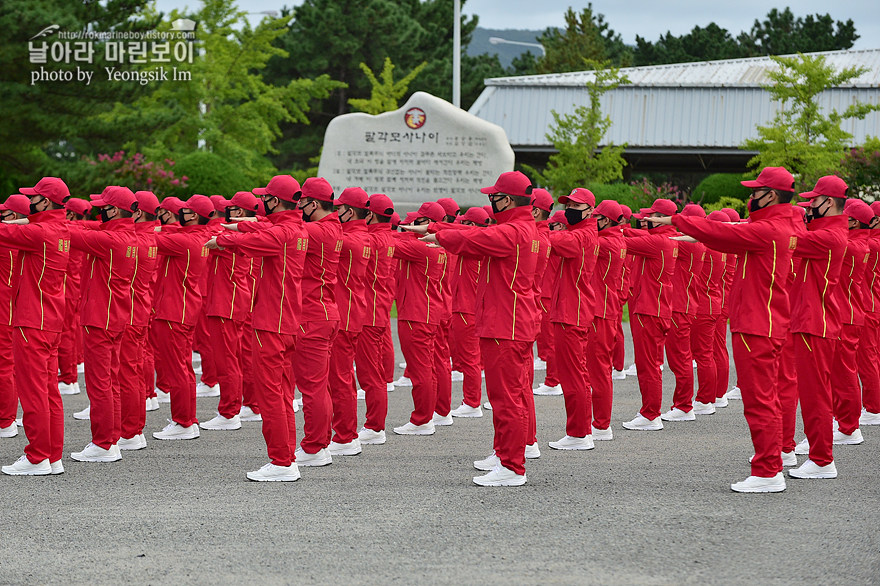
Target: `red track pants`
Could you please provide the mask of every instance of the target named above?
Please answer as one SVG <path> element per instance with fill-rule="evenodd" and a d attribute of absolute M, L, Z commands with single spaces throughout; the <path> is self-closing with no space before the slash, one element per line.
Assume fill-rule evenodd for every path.
<path fill-rule="evenodd" d="M 860 339 L 857 358 L 859 374 L 863 388 L 862 393 L 862 404 L 866 411 L 873 413 L 880 413 L 880 367 L 878 367 L 878 359 L 880 359 L 880 323 L 880 313 L 865 313 L 865 322 Z"/>
<path fill-rule="evenodd" d="M 479 339 L 476 334 L 475 321 L 475 315 L 455 312 L 452 319 L 452 331 L 461 357 L 457 370 L 463 373 L 463 403 L 471 407 L 477 407 L 481 406 L 482 390 L 482 362 L 480 355 Z"/>
<path fill-rule="evenodd" d="M 435 358 L 435 374 L 437 389 L 437 396 L 434 411 L 444 417 L 448 415 L 451 409 L 451 375 L 450 356 L 449 337 L 452 319 L 451 317 L 440 324 L 434 346 Z"/>
<path fill-rule="evenodd" d="M 121 405 L 121 390 L 119 382 L 120 356 L 120 349 L 123 331 L 114 332 L 91 326 L 83 326 L 83 345 L 85 364 L 85 378 L 86 388 L 90 403 L 90 423 L 92 435 L 92 443 L 106 450 L 119 440 L 121 433 L 122 410 Z"/>
<path fill-rule="evenodd" d="M 670 320 L 665 318 L 642 314 L 635 314 L 630 323 L 632 331 L 639 386 L 642 397 L 642 406 L 640 413 L 649 420 L 653 420 L 659 417 L 662 401 L 662 373 L 660 368 L 663 362 L 663 352 L 666 335 L 670 328 Z"/>
<path fill-rule="evenodd" d="M 382 327 L 365 326 L 358 337 L 355 355 L 355 362 L 357 366 L 357 379 L 365 393 L 366 413 L 366 419 L 364 427 L 378 432 L 385 429 L 388 407 L 388 394 L 385 379 L 385 368 L 384 359 L 381 355 L 384 343 L 386 328 Z M 377 350 L 381 357 L 377 360 Z"/>
<path fill-rule="evenodd" d="M 218 367 L 217 376 L 220 386 L 220 398 L 218 406 L 218 413 L 229 420 L 240 412 L 242 404 L 242 394 L 243 376 L 241 368 L 242 360 L 242 338 L 244 330 L 244 322 L 213 316 L 207 316 L 207 326 L 212 357 Z"/>
<path fill-rule="evenodd" d="M 143 383 L 145 391 L 145 397 L 155 397 L 156 376 L 154 359 L 152 346 L 149 341 L 149 326 L 144 326 L 146 338 L 144 342 L 143 355 Z"/>
<path fill-rule="evenodd" d="M 612 364 L 613 370 L 622 371 L 625 369 L 625 340 L 622 322 L 622 317 L 621 320 L 616 323 L 616 329 L 613 343 Z"/>
<path fill-rule="evenodd" d="M 395 381 L 395 353 L 390 323 L 383 328 L 382 348 L 381 353 L 384 372 L 384 379 L 386 383 L 391 383 Z"/>
<path fill-rule="evenodd" d="M 404 320 L 398 320 L 398 335 L 406 363 L 408 375 L 412 381 L 412 396 L 414 408 L 409 421 L 415 425 L 423 425 L 432 420 L 437 402 L 437 362 L 435 358 L 435 340 L 437 336 L 438 325 Z"/>
<path fill-rule="evenodd" d="M 755 452 L 751 465 L 751 475 L 768 478 L 776 476 L 782 470 L 781 449 L 781 411 L 777 388 L 777 373 L 780 352 L 784 339 L 766 337 L 740 333 L 733 333 L 733 353 L 738 379 L 738 384 L 741 390 L 745 417 L 748 423 Z"/>
<path fill-rule="evenodd" d="M 198 423 L 196 412 L 196 383 L 192 363 L 192 355 L 194 327 L 161 319 L 154 319 L 151 329 L 151 338 L 157 370 L 166 388 L 159 387 L 170 394 L 172 420 L 182 426 L 187 427 Z"/>
<path fill-rule="evenodd" d="M 65 315 L 60 336 L 58 352 L 59 369 L 58 382 L 70 384 L 77 382 L 78 378 L 77 366 L 80 358 L 83 353 L 82 344 L 82 330 L 80 326 L 79 305 L 80 299 L 65 299 Z"/>
<path fill-rule="evenodd" d="M 862 403 L 858 376 L 857 355 L 859 339 L 864 327 L 843 323 L 832 364 L 831 383 L 834 417 L 838 422 L 840 432 L 849 435 L 859 428 L 859 421 Z"/>
<path fill-rule="evenodd" d="M 532 394 L 531 381 L 526 378 L 527 368 L 527 361 L 532 360 L 531 348 L 533 342 L 480 338 L 480 346 L 485 368 L 487 395 L 493 407 L 492 411 L 495 434 L 493 445 L 502 465 L 518 474 L 525 474 L 525 448 L 528 442 L 529 422 L 527 396 Z"/>
<path fill-rule="evenodd" d="M 37 464 L 48 458 L 50 462 L 61 460 L 64 440 L 64 408 L 58 387 L 57 368 L 58 360 L 57 356 L 60 333 L 44 331 L 26 327 L 15 327 L 13 337 L 13 355 L 16 386 L 23 413 L 23 425 L 29 444 L 23 449 L 31 463 Z"/>
<path fill-rule="evenodd" d="M 831 369 L 837 343 L 837 339 L 825 338 L 802 333 L 794 333 L 795 358 L 798 374 L 798 391 L 805 433 L 810 443 L 809 457 L 816 465 L 825 466 L 832 462 L 833 424 L 831 386 Z"/>
<path fill-rule="evenodd" d="M 724 396 L 727 393 L 730 373 L 729 372 L 729 363 L 730 357 L 727 346 L 728 314 L 722 313 L 719 317 L 716 326 L 714 341 L 714 354 L 716 369 L 716 398 Z"/>
<path fill-rule="evenodd" d="M 560 384 L 558 373 L 558 358 L 555 352 L 555 336 L 554 325 L 549 319 L 549 312 L 543 313 L 538 341 L 538 345 L 539 357 L 541 357 L 541 346 L 545 345 L 546 358 L 542 357 L 546 363 L 546 367 L 543 384 L 547 386 L 553 387 Z M 545 305 L 549 307 L 549 299 Z"/>
<path fill-rule="evenodd" d="M 146 326 L 127 326 L 122 334 L 120 345 L 119 381 L 120 392 L 121 424 L 120 438 L 130 439 L 143 433 L 146 416 L 146 389 L 144 375 L 145 364 L 143 359 L 147 346 L 147 334 L 148 330 Z"/>
<path fill-rule="evenodd" d="M 13 351 L 13 335 L 18 333 L 16 328 L 8 325 L 0 325 L 0 362 L 0 428 L 5 428 L 15 424 L 18 406 L 18 397 L 15 386 Z"/>
<path fill-rule="evenodd" d="M 200 355 L 202 373 L 200 378 L 206 385 L 213 386 L 219 383 L 219 376 L 217 358 L 214 354 L 213 345 L 210 339 L 210 333 L 208 329 L 208 318 L 202 310 L 194 332 L 194 340 L 193 344 L 194 348 Z M 203 308 L 205 304 L 203 298 Z"/>
<path fill-rule="evenodd" d="M 590 385 L 592 389 L 592 411 L 593 421 L 592 426 L 603 430 L 609 428 L 613 398 L 613 384 L 611 378 L 612 365 L 618 322 L 596 317 L 590 329 L 586 347 L 586 359 Z"/>
<path fill-rule="evenodd" d="M 329 375 L 332 345 L 339 329 L 338 321 L 313 321 L 301 324 L 300 331 L 297 335 L 297 351 L 293 361 L 296 385 L 302 395 L 303 405 L 303 437 L 299 445 L 306 453 L 313 454 L 328 446 L 331 440 L 331 425 L 333 410 L 329 385 Z M 260 408 L 265 417 L 265 408 L 260 401 Z M 263 366 L 258 364 L 257 370 L 261 370 Z M 289 374 L 289 367 L 285 367 Z"/>
<path fill-rule="evenodd" d="M 591 435 L 592 408 L 586 357 L 587 353 L 587 341 L 590 328 L 561 323 L 554 323 L 554 338 L 559 376 L 564 396 L 567 419 L 566 424 L 566 435 L 581 438 Z"/>
<path fill-rule="evenodd" d="M 262 418 L 262 431 L 271 463 L 277 466 L 289 466 L 295 461 L 296 439 L 296 423 L 293 408 L 294 396 L 290 365 L 296 350 L 296 336 L 260 330 L 255 330 L 255 339 L 253 359 L 256 365 L 258 402 L 261 408 Z"/>
<path fill-rule="evenodd" d="M 242 375 L 242 405 L 250 407 L 255 414 L 260 414 L 259 407 L 257 403 L 256 378 L 253 358 L 254 330 L 252 326 L 252 321 L 249 317 L 243 325 L 243 330 L 241 338 L 241 355 L 240 368 Z"/>
<path fill-rule="evenodd" d="M 528 392 L 525 397 L 528 419 L 528 427 L 526 441 L 528 446 L 537 442 L 536 433 L 536 415 L 534 399 L 534 393 Z M 534 357 L 532 353 L 532 347 L 536 344 L 529 345 L 529 355 L 525 361 L 526 369 L 524 377 L 528 384 L 530 389 L 534 379 Z"/>
<path fill-rule="evenodd" d="M 673 407 L 689 413 L 693 408 L 694 386 L 693 354 L 691 348 L 691 333 L 694 316 L 679 312 L 673 312 L 671 322 L 672 326 L 667 335 L 665 343 L 667 361 L 676 381 L 673 397 Z"/>
<path fill-rule="evenodd" d="M 702 403 L 715 403 L 717 388 L 717 368 L 715 362 L 714 340 L 717 326 L 718 316 L 701 314 L 696 316 L 691 329 L 691 348 L 693 357 L 697 364 L 698 390 L 696 400 Z"/>
<path fill-rule="evenodd" d="M 536 341 L 537 345 L 537 354 L 540 359 L 548 362 L 553 358 L 554 340 L 554 334 L 553 325 L 549 320 L 549 310 L 544 308 L 549 308 L 552 300 L 549 298 L 541 298 L 539 306 L 541 313 L 541 322 L 538 336 Z"/>
<path fill-rule="evenodd" d="M 782 439 L 781 451 L 788 453 L 796 447 L 795 436 L 795 431 L 797 415 L 798 395 L 798 375 L 795 363 L 794 346 L 794 336 L 790 331 L 780 351 L 777 384 L 777 392 L 779 399 L 782 417 Z"/>
<path fill-rule="evenodd" d="M 336 432 L 332 441 L 343 444 L 349 443 L 358 437 L 357 424 L 357 388 L 355 383 L 354 364 L 356 350 L 360 333 L 340 329 L 334 340 L 331 352 L 329 375 L 328 379 L 332 405 L 332 429 Z"/>

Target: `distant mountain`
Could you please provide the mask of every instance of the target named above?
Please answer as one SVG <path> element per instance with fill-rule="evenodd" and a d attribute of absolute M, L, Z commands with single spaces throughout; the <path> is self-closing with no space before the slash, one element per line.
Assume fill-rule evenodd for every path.
<path fill-rule="evenodd" d="M 530 51 L 536 56 L 540 56 L 541 52 L 540 48 L 506 44 L 500 44 L 494 45 L 489 43 L 489 37 L 499 37 L 506 40 L 533 43 L 537 42 L 537 37 L 541 35 L 544 30 L 488 29 L 478 27 L 473 32 L 471 41 L 466 50 L 467 55 L 476 56 L 486 53 L 498 55 L 502 66 L 506 68 L 510 66 L 513 59 L 523 53 Z"/>

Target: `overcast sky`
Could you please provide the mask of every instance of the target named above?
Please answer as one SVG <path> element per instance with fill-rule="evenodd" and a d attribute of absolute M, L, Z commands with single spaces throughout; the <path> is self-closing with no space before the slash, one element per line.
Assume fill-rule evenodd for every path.
<path fill-rule="evenodd" d="M 855 49 L 880 48 L 880 3 L 876 0 L 794 0 L 775 4 L 759 0 L 739 0 L 719 2 L 714 0 L 593 0 L 593 10 L 604 15 L 611 28 L 622 35 L 624 42 L 634 44 L 637 33 L 651 41 L 670 30 L 675 35 L 685 34 L 696 25 L 704 26 L 713 21 L 735 35 L 741 31 L 750 29 L 755 19 L 761 19 L 775 6 L 781 10 L 790 5 L 796 16 L 830 13 L 835 20 L 854 19 L 859 37 Z M 467 0 L 463 9 L 465 13 L 478 15 L 480 25 L 486 28 L 542 29 L 551 26 L 563 26 L 565 10 L 570 6 L 579 11 L 588 4 L 571 0 Z M 251 11 L 279 10 L 282 6 L 299 4 L 302 0 L 239 0 L 239 5 Z M 196 0 L 157 0 L 158 9 L 167 12 L 176 7 L 197 6 Z"/>

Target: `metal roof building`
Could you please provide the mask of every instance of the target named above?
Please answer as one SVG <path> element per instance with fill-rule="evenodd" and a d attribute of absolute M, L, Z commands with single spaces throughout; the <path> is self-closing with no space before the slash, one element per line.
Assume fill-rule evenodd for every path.
<path fill-rule="evenodd" d="M 631 82 L 602 95 L 602 110 L 613 122 L 605 139 L 614 144 L 627 144 L 626 156 L 630 165 L 644 170 L 663 169 L 725 171 L 741 171 L 752 154 L 738 148 L 747 138 L 757 137 L 756 126 L 770 122 L 780 107 L 760 85 L 771 82 L 766 73 L 777 66 L 769 57 L 625 68 L 620 70 Z M 589 102 L 585 84 L 594 78 L 592 72 L 567 73 L 487 79 L 485 89 L 470 109 L 470 113 L 503 127 L 519 159 L 529 162 L 545 159 L 554 149 L 545 136 L 553 121 L 551 110 L 566 114 Z M 838 70 L 848 67 L 866 67 L 868 71 L 848 85 L 825 91 L 820 98 L 824 111 L 834 108 L 841 112 L 856 100 L 869 103 L 880 103 L 880 49 L 816 53 Z M 880 113 L 874 112 L 864 119 L 844 121 L 843 128 L 854 135 L 854 141 L 861 144 L 868 135 L 880 136 Z"/>

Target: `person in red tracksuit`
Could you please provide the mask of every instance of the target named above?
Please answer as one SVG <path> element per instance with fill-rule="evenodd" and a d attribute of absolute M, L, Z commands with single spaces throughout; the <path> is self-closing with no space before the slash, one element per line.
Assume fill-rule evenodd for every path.
<path fill-rule="evenodd" d="M 880 371 L 877 358 L 880 357 L 880 340 L 877 335 L 880 331 L 880 202 L 873 202 L 870 207 L 875 215 L 869 224 L 871 231 L 867 239 L 868 251 L 866 271 L 861 295 L 864 301 L 865 323 L 859 346 L 858 361 L 859 376 L 862 384 L 862 411 L 859 421 L 859 425 L 880 425 Z"/>
<path fill-rule="evenodd" d="M 200 436 L 196 412 L 196 383 L 192 363 L 194 332 L 202 307 L 202 296 L 200 285 L 207 267 L 208 250 L 204 245 L 209 238 L 208 222 L 214 217 L 214 206 L 204 195 L 194 195 L 185 202 L 178 212 L 180 227 L 169 233 L 159 232 L 156 237 L 157 252 L 165 257 L 158 269 L 159 279 L 154 303 L 151 340 L 159 380 L 166 384 L 171 397 L 171 421 L 162 431 L 152 433 L 155 439 L 168 440 L 191 440 Z"/>
<path fill-rule="evenodd" d="M 544 346 L 543 352 L 545 356 L 545 373 L 544 380 L 538 387 L 533 390 L 533 394 L 555 396 L 562 395 L 562 390 L 558 376 L 558 361 L 555 355 L 553 324 L 550 320 L 550 310 L 552 302 L 553 291 L 559 275 L 559 268 L 562 258 L 551 254 L 548 258 L 543 272 L 536 273 L 539 288 L 538 303 L 541 314 L 541 320 L 538 340 L 539 358 Z M 568 226 L 564 211 L 559 210 L 550 217 L 547 222 L 548 231 L 566 230 Z M 539 223 L 539 239 L 543 231 Z M 549 235 L 547 252 L 549 252 Z"/>
<path fill-rule="evenodd" d="M 697 312 L 696 288 L 699 275 L 702 270 L 705 247 L 698 243 L 680 241 L 673 280 L 673 312 L 671 320 L 671 327 L 666 337 L 666 357 L 676 382 L 674 391 L 672 408 L 661 416 L 662 421 L 693 421 L 697 413 L 693 408 L 694 386 L 693 351 L 691 347 L 692 326 Z M 684 216 L 706 217 L 705 211 L 699 205 L 687 204 L 681 212 Z M 704 409 L 698 414 L 709 414 L 709 409 Z"/>
<path fill-rule="evenodd" d="M 625 380 L 627 375 L 625 371 L 625 342 L 622 319 L 623 317 L 623 307 L 627 302 L 630 296 L 630 273 L 632 258 L 628 255 L 624 258 L 622 271 L 620 276 L 619 293 L 619 307 L 620 319 L 616 327 L 612 360 L 612 380 Z M 619 204 L 623 214 L 618 224 L 621 228 L 629 226 L 633 213 L 629 207 L 623 204 Z"/>
<path fill-rule="evenodd" d="M 790 203 L 793 192 L 794 179 L 788 171 L 780 167 L 766 167 L 754 181 L 743 181 L 743 185 L 753 190 L 749 200 L 749 223 L 730 225 L 699 218 L 675 216 L 671 222 L 681 232 L 716 250 L 739 255 L 739 267 L 734 276 L 730 302 L 734 358 L 744 405 L 744 413 L 750 429 L 755 451 L 751 464 L 751 475 L 743 481 L 731 485 L 732 490 L 738 492 L 780 492 L 787 488 L 782 474 L 781 443 L 781 413 L 777 388 L 777 371 L 780 351 L 788 331 L 790 319 L 789 298 L 787 287 L 792 252 L 797 242 Z"/>
<path fill-rule="evenodd" d="M 392 430 L 399 435 L 432 435 L 435 431 L 435 416 L 438 400 L 437 377 L 449 372 L 448 358 L 444 364 L 438 364 L 438 354 L 435 348 L 437 335 L 443 319 L 444 301 L 441 285 L 447 259 L 446 253 L 442 250 L 430 247 L 411 234 L 401 234 L 396 241 L 395 257 L 401 261 L 401 280 L 398 285 L 397 299 L 398 319 L 398 335 L 412 386 L 413 410 L 407 423 Z M 425 202 L 417 210 L 414 226 L 425 226 L 432 222 L 442 223 L 445 215 L 443 208 L 435 202 Z M 453 224 L 447 224 L 452 227 L 460 228 Z"/>
<path fill-rule="evenodd" d="M 742 400 L 739 388 L 735 384 L 728 393 L 728 386 L 730 374 L 730 356 L 728 350 L 727 338 L 730 313 L 729 301 L 738 260 L 737 255 L 727 253 L 727 258 L 723 281 L 724 283 L 721 313 L 718 320 L 714 344 L 715 349 L 716 377 L 717 390 L 716 395 L 716 407 L 726 404 L 729 399 Z M 731 223 L 740 223 L 741 219 L 737 211 L 731 208 L 721 208 Z"/>
<path fill-rule="evenodd" d="M 13 304 L 13 357 L 16 388 L 23 412 L 22 423 L 29 443 L 24 449 L 24 455 L 13 464 L 2 467 L 2 473 L 9 475 L 39 475 L 60 474 L 64 472 L 61 461 L 64 438 L 64 418 L 63 405 L 57 382 L 58 346 L 64 320 L 64 283 L 70 247 L 69 232 L 63 206 L 71 194 L 61 178 L 44 177 L 32 188 L 21 188 L 20 192 L 30 198 L 28 225 L 0 224 L 0 246 L 17 249 L 19 253 L 19 280 Z"/>
<path fill-rule="evenodd" d="M 861 337 L 864 330 L 865 314 L 861 295 L 867 266 L 869 226 L 874 216 L 869 206 L 858 199 L 848 200 L 844 214 L 848 219 L 848 239 L 839 284 L 835 291 L 839 306 L 842 310 L 842 327 L 833 363 L 836 367 L 832 369 L 831 378 L 834 417 L 838 424 L 838 429 L 834 430 L 833 441 L 835 445 L 858 445 L 864 441 L 859 425 L 861 410 L 861 388 L 859 384 L 857 356 Z"/>
<path fill-rule="evenodd" d="M 78 380 L 78 365 L 82 356 L 82 332 L 80 325 L 81 280 L 85 253 L 78 250 L 71 250 L 65 284 L 65 325 L 59 345 L 59 390 L 62 395 L 75 395 L 81 392 Z M 91 209 L 91 203 L 79 198 L 71 198 L 65 204 L 66 215 L 71 230 L 83 228 L 82 222 Z"/>
<path fill-rule="evenodd" d="M 355 358 L 357 369 L 357 378 L 364 392 L 366 405 L 366 421 L 358 432 L 358 439 L 362 445 L 380 445 L 386 442 L 385 425 L 388 408 L 388 388 L 386 380 L 386 367 L 383 358 L 377 359 L 377 350 L 381 357 L 386 341 L 386 336 L 390 334 L 390 311 L 394 294 L 391 285 L 395 266 L 394 257 L 395 238 L 388 225 L 394 212 L 392 200 L 384 194 L 373 194 L 368 199 L 366 221 L 369 238 L 370 256 L 366 274 L 366 310 L 362 330 L 357 343 Z"/>
<path fill-rule="evenodd" d="M 591 285 L 592 274 L 596 265 L 598 252 L 597 220 L 590 217 L 595 206 L 595 196 L 588 189 L 576 188 L 567 196 L 559 197 L 559 203 L 564 204 L 568 230 L 550 233 L 551 255 L 560 257 L 559 277 L 554 288 L 550 316 L 554 329 L 554 343 L 559 377 L 564 395 L 567 419 L 565 436 L 557 441 L 548 443 L 551 448 L 561 450 L 589 450 L 594 448 L 591 429 L 592 417 L 591 392 L 586 360 L 588 335 L 591 329 L 595 304 L 595 292 Z"/>
<path fill-rule="evenodd" d="M 538 227 L 542 245 L 543 261 L 539 259 L 540 265 L 536 271 L 540 277 L 536 283 L 538 297 L 542 320 L 542 327 L 536 341 L 537 351 L 537 356 L 534 362 L 534 371 L 546 370 L 548 361 L 552 359 L 553 348 L 552 337 L 552 329 L 549 325 L 549 297 L 546 305 L 542 291 L 544 276 L 548 268 L 549 254 L 549 221 L 555 201 L 552 195 L 547 190 L 535 188 L 532 194 L 532 212 Z M 544 321 L 548 322 L 547 328 L 543 327 Z M 552 292 L 552 288 L 548 293 Z"/>
<path fill-rule="evenodd" d="M 240 368 L 242 375 L 242 404 L 239 416 L 241 422 L 261 422 L 262 418 L 257 403 L 256 378 L 255 367 L 253 360 L 253 346 L 254 342 L 253 315 L 254 299 L 257 293 L 262 267 L 262 258 L 248 257 L 248 281 L 251 294 L 250 303 L 243 327 L 243 332 L 241 340 L 241 355 Z M 249 221 L 268 222 L 263 201 L 257 198 L 256 217 Z M 295 406 L 295 411 L 299 409 Z"/>
<path fill-rule="evenodd" d="M 236 430 L 241 428 L 240 412 L 242 408 L 243 380 L 241 365 L 243 360 L 242 343 L 244 325 L 251 308 L 251 259 L 243 253 L 225 249 L 213 249 L 210 254 L 208 264 L 208 288 L 203 312 L 206 316 L 210 355 L 216 363 L 220 395 L 217 416 L 199 425 L 203 430 Z M 255 218 L 258 200 L 250 191 L 236 192 L 231 200 L 225 203 L 215 200 L 215 212 L 220 205 L 224 206 L 222 211 L 226 224 L 237 218 Z"/>
<path fill-rule="evenodd" d="M 846 198 L 847 187 L 844 181 L 834 176 L 826 176 L 819 179 L 813 190 L 799 195 L 810 200 L 808 232 L 798 236 L 794 255 L 803 259 L 802 267 L 791 289 L 791 330 L 794 335 L 794 352 L 798 375 L 798 394 L 806 439 L 795 448 L 795 454 L 809 453 L 809 459 L 799 467 L 788 472 L 791 477 L 816 479 L 836 478 L 837 473 L 833 458 L 833 417 L 831 383 L 832 364 L 841 331 L 841 311 L 835 293 L 846 248 L 848 220 L 842 213 Z"/>
<path fill-rule="evenodd" d="M 614 439 L 610 425 L 610 420 L 613 400 L 612 365 L 618 326 L 621 322 L 620 286 L 626 254 L 626 245 L 619 222 L 623 216 L 623 211 L 617 202 L 606 200 L 599 203 L 593 212 L 598 231 L 598 254 L 597 263 L 592 275 L 592 288 L 594 293 L 593 322 L 587 341 L 586 361 L 592 392 L 593 421 L 591 425 L 591 434 L 594 441 L 605 441 Z"/>
<path fill-rule="evenodd" d="M 0 355 L 7 358 L 0 361 L 0 438 L 10 438 L 18 436 L 18 429 L 15 421 L 18 407 L 18 396 L 15 389 L 14 367 L 12 358 L 13 352 L 13 338 L 14 334 L 12 308 L 17 285 L 19 264 L 17 248 L 0 246 Z M 6 222 L 25 218 L 29 213 L 29 198 L 20 194 L 13 194 L 0 207 L 0 220 Z"/>
<path fill-rule="evenodd" d="M 343 234 L 339 260 L 336 287 L 336 299 L 340 317 L 339 331 L 332 345 L 329 375 L 329 385 L 333 408 L 332 425 L 334 436 L 327 449 L 331 455 L 350 456 L 360 454 L 362 450 L 358 437 L 357 416 L 357 392 L 354 369 L 356 349 L 366 316 L 366 274 L 371 255 L 370 240 L 366 223 L 367 208 L 369 197 L 363 189 L 358 187 L 350 187 L 343 190 L 338 199 L 334 200 Z"/>
<path fill-rule="evenodd" d="M 121 459 L 120 448 L 117 444 L 121 437 L 122 415 L 120 375 L 120 352 L 123 333 L 131 317 L 131 289 L 138 251 L 132 215 L 137 209 L 137 201 L 130 189 L 119 186 L 109 186 L 98 196 L 92 200 L 92 206 L 100 211 L 101 222 L 97 229 L 75 230 L 70 231 L 71 247 L 86 253 L 87 279 L 82 284 L 81 324 L 83 329 L 86 389 L 90 400 L 89 411 L 92 440 L 82 451 L 70 453 L 72 459 L 84 462 L 113 462 Z"/>
<path fill-rule="evenodd" d="M 447 261 L 441 283 L 441 290 L 444 302 L 443 316 L 435 343 L 436 361 L 438 365 L 451 363 L 451 333 L 453 313 L 452 306 L 452 281 L 457 268 L 458 256 L 446 252 Z M 453 424 L 451 412 L 452 371 L 444 366 L 437 376 L 437 389 L 438 397 L 434 419 L 435 425 L 446 426 Z M 444 210 L 444 222 L 453 224 L 460 213 L 460 209 L 457 203 L 451 198 L 439 198 L 437 202 Z"/>
<path fill-rule="evenodd" d="M 664 429 L 659 417 L 662 400 L 662 378 L 663 348 L 666 335 L 671 326 L 673 277 L 676 267 L 678 243 L 670 239 L 676 232 L 667 225 L 661 225 L 658 220 L 667 220 L 678 212 L 675 205 L 671 200 L 659 199 L 640 216 L 652 226 L 647 231 L 625 228 L 627 254 L 635 258 L 633 272 L 635 276 L 633 295 L 630 305 L 630 316 L 639 386 L 642 397 L 642 407 L 639 413 L 633 420 L 623 423 L 623 428 L 642 431 L 654 431 Z"/>
<path fill-rule="evenodd" d="M 194 333 L 193 350 L 199 354 L 201 374 L 196 389 L 197 398 L 221 397 L 220 386 L 221 375 L 218 358 L 214 350 L 216 342 L 211 340 L 212 335 L 208 328 L 208 294 L 211 288 L 211 281 L 214 277 L 214 259 L 209 258 L 208 264 L 209 268 L 203 275 L 200 284 L 200 289 L 202 293 L 202 309 Z M 213 195 L 208 198 L 214 207 L 215 215 L 208 223 L 209 231 L 213 234 L 217 234 L 221 225 L 224 221 L 225 211 L 229 201 L 221 195 Z M 239 284 L 241 279 L 239 274 Z"/>
<path fill-rule="evenodd" d="M 209 248 L 229 248 L 243 257 L 263 257 L 263 273 L 254 304 L 253 324 L 255 341 L 253 359 L 256 364 L 258 402 L 261 409 L 263 434 L 270 462 L 246 475 L 251 481 L 297 481 L 300 477 L 297 461 L 295 415 L 293 406 L 294 388 L 290 368 L 296 349 L 302 309 L 300 288 L 309 245 L 297 205 L 302 192 L 297 181 L 289 176 L 275 176 L 265 188 L 254 189 L 262 198 L 271 225 L 246 234 L 223 232 L 206 243 Z M 242 222 L 235 226 L 225 225 L 234 229 L 255 222 Z"/>

